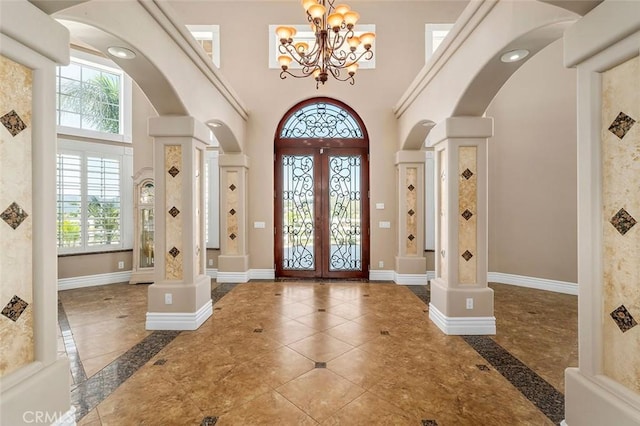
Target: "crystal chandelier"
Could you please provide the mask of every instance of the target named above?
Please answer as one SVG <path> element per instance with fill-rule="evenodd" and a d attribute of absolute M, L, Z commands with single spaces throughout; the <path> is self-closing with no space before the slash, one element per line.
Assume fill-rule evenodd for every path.
<path fill-rule="evenodd" d="M 369 32 L 356 36 L 353 31 L 360 15 L 345 4 L 334 5 L 334 0 L 301 0 L 302 4 L 315 37 L 315 41 L 311 47 L 304 41 L 295 42 L 293 38 L 296 34 L 296 29 L 288 26 L 280 26 L 276 28 L 276 33 L 280 41 L 278 62 L 282 69 L 280 76 L 283 80 L 289 75 L 295 78 L 301 78 L 313 76 L 316 81 L 316 89 L 327 81 L 329 74 L 339 81 L 348 81 L 352 86 L 355 82 L 354 76 L 360 60 L 371 60 L 373 56 L 372 45 L 376 35 Z M 301 70 L 290 70 L 289 65 L 294 61 L 301 66 Z M 356 50 L 361 44 L 364 49 L 357 54 Z"/>

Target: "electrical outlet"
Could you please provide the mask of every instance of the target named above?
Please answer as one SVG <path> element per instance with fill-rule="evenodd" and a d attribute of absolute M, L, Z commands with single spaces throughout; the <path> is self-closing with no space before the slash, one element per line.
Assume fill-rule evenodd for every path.
<path fill-rule="evenodd" d="M 211 266 L 213 266 L 213 259 L 209 259 L 208 261 L 208 265 Z"/>
<path fill-rule="evenodd" d="M 172 294 L 170 293 L 165 293 L 165 304 L 168 305 L 172 304 Z"/>
<path fill-rule="evenodd" d="M 473 309 L 473 298 L 467 298 L 466 301 L 466 309 L 469 310 Z"/>
<path fill-rule="evenodd" d="M 379 268 L 383 268 L 384 267 L 384 263 L 383 261 L 379 261 L 378 266 Z"/>
<path fill-rule="evenodd" d="M 124 261 L 119 261 L 118 264 L 118 269 L 124 269 Z"/>

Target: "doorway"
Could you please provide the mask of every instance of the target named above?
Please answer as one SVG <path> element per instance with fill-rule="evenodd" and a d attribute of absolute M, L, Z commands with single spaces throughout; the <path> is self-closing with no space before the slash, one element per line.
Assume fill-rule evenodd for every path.
<path fill-rule="evenodd" d="M 368 138 L 362 121 L 348 106 L 331 98 L 314 98 L 296 105 L 286 113 L 279 125 L 275 140 L 275 192 L 275 256 L 277 277 L 337 278 L 368 278 L 369 262 L 369 177 Z"/>

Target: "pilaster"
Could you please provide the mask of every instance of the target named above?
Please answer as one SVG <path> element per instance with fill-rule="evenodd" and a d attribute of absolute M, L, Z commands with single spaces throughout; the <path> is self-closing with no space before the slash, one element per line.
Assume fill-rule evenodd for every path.
<path fill-rule="evenodd" d="M 488 252 L 487 233 L 487 138 L 493 135 L 493 122 L 491 118 L 471 117 L 458 117 L 447 119 L 433 128 L 427 142 L 434 148 L 435 170 L 436 233 L 435 240 L 435 279 L 431 280 L 430 318 L 447 334 L 495 334 L 495 318 L 493 314 L 493 291 L 487 286 Z"/>
<path fill-rule="evenodd" d="M 249 280 L 248 227 L 248 216 L 247 212 L 248 196 L 248 181 L 249 159 L 246 155 L 238 153 L 231 153 L 219 155 L 220 181 L 220 247 L 221 251 L 218 261 L 217 282 L 245 282 Z"/>
<path fill-rule="evenodd" d="M 146 328 L 152 330 L 195 330 L 212 314 L 211 285 L 210 279 L 206 274 L 206 258 L 204 204 L 204 164 L 206 147 L 209 143 L 209 129 L 203 124 L 188 116 L 173 116 L 169 117 L 154 117 L 149 120 L 149 135 L 154 137 L 155 227 L 155 258 L 154 283 L 148 289 L 148 307 Z"/>

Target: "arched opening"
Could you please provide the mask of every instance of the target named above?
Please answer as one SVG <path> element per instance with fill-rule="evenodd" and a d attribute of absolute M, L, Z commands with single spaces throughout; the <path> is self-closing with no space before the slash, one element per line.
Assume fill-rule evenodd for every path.
<path fill-rule="evenodd" d="M 277 277 L 340 278 L 368 278 L 369 258 L 369 171 L 368 163 L 369 141 L 366 129 L 360 117 L 347 105 L 331 98 L 319 97 L 302 101 L 286 112 L 278 125 L 274 141 L 275 155 L 275 271 Z"/>

